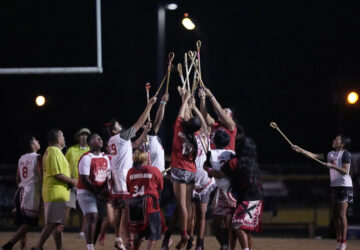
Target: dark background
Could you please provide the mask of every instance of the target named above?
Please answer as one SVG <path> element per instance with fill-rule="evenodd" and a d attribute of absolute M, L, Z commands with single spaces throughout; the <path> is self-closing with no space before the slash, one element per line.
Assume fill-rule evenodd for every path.
<path fill-rule="evenodd" d="M 315 152 L 330 150 L 332 140 L 340 131 L 349 134 L 353 142 L 352 151 L 360 151 L 360 140 L 358 130 L 360 125 L 359 106 L 348 106 L 345 100 L 348 90 L 359 90 L 360 74 L 359 3 L 351 2 L 343 3 L 331 1 L 178 1 L 179 8 L 174 11 L 166 11 L 166 43 L 165 56 L 170 50 L 176 53 L 174 63 L 183 62 L 183 54 L 190 49 L 194 50 L 196 41 L 201 40 L 202 75 L 206 86 L 211 89 L 220 103 L 225 107 L 232 107 L 236 112 L 236 116 L 249 134 L 257 142 L 260 163 L 282 163 L 305 162 L 309 160 L 295 154 L 277 132 L 269 127 L 269 121 L 275 121 L 293 142 Z M 75 143 L 73 136 L 78 129 L 85 126 L 98 133 L 105 122 L 114 117 L 127 126 L 134 124 L 146 105 L 145 82 L 151 82 L 153 94 L 157 84 L 157 11 L 159 0 L 137 1 L 104 0 L 102 6 L 103 74 L 61 75 L 0 75 L 1 131 L 1 163 L 16 163 L 21 153 L 18 146 L 18 139 L 24 132 L 32 132 L 41 142 L 43 151 L 46 147 L 46 132 L 53 127 L 63 129 L 68 145 Z M 0 2 L 0 67 L 33 67 L 96 66 L 95 1 L 83 0 L 70 1 L 15 0 Z M 170 87 L 170 100 L 166 109 L 163 140 L 167 154 L 171 152 L 172 128 L 181 102 L 175 88 L 180 82 L 177 72 L 172 71 Z M 187 31 L 180 24 L 183 13 L 187 11 L 198 27 L 194 31 Z M 33 101 L 39 93 L 47 98 L 46 106 L 38 108 Z"/>

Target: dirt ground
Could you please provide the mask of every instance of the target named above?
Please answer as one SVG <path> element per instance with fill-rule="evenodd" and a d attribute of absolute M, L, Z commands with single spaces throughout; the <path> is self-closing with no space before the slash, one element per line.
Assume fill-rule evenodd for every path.
<path fill-rule="evenodd" d="M 254 249 L 279 250 L 307 250 L 311 249 L 320 250 L 328 250 L 335 249 L 335 241 L 327 239 L 299 239 L 283 238 L 285 239 L 277 238 L 261 238 L 255 237 L 254 242 Z M 63 237 L 64 247 L 66 250 L 77 249 L 75 250 L 86 249 L 86 245 L 85 241 L 77 238 L 78 234 L 74 233 L 64 233 L 64 239 Z M 214 237 L 208 236 L 205 239 L 205 250 L 219 250 L 220 248 L 218 243 Z M 113 246 L 114 238 L 114 234 L 108 234 L 106 238 L 105 246 L 97 246 L 96 249 L 115 249 Z M 39 233 L 29 233 L 28 238 L 28 249 L 34 245 L 39 236 Z M 348 250 L 360 250 L 360 240 L 352 240 L 348 242 Z M 0 232 L 0 245 L 3 245 L 13 234 L 13 232 Z M 55 249 L 53 240 L 50 237 L 43 248 L 47 249 Z M 176 242 L 180 239 L 178 235 L 174 235 L 173 238 L 174 242 L 169 249 L 175 249 Z M 161 243 L 159 240 L 156 249 L 160 249 Z M 19 249 L 18 243 L 13 249 Z M 141 248 L 145 250 L 145 242 Z M 236 249 L 240 249 L 239 244 Z"/>

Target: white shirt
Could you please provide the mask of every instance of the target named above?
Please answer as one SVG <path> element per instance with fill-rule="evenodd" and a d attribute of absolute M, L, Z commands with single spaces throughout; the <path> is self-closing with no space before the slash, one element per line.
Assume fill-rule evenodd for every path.
<path fill-rule="evenodd" d="M 38 153 L 32 152 L 33 153 L 28 153 L 21 156 L 18 163 L 18 170 L 20 175 L 21 181 L 19 185 L 21 187 L 26 187 L 35 186 L 35 184 L 40 182 L 41 181 L 39 173 L 37 169 L 37 159 L 39 155 Z"/>
<path fill-rule="evenodd" d="M 195 135 L 195 136 L 197 143 L 198 148 L 198 152 L 197 156 L 195 160 L 196 167 L 195 182 L 195 188 L 201 188 L 208 184 L 210 180 L 210 177 L 209 177 L 207 172 L 203 169 L 203 165 L 206 160 L 206 153 L 203 148 L 203 146 L 208 145 L 210 145 L 210 141 L 208 137 L 201 136 L 200 134 Z M 203 142 L 201 140 L 202 138 Z M 205 140 L 206 144 L 204 142 Z"/>
<path fill-rule="evenodd" d="M 163 172 L 165 169 L 165 157 L 164 150 L 159 140 L 157 135 L 148 135 L 149 141 L 150 161 L 150 165 L 155 167 L 159 169 L 160 172 Z"/>
<path fill-rule="evenodd" d="M 345 187 L 353 187 L 352 180 L 349 174 L 350 170 L 350 166 L 348 172 L 348 173 L 344 175 L 339 172 L 338 171 L 333 169 L 329 169 L 330 175 L 330 186 L 332 187 L 336 187 L 340 186 Z M 343 167 L 343 163 L 342 160 L 344 152 L 344 150 L 340 151 L 332 151 L 328 153 L 327 157 L 327 161 L 341 168 Z"/>
<path fill-rule="evenodd" d="M 110 168 L 113 173 L 114 180 L 115 186 L 113 186 L 112 191 L 114 193 L 128 193 L 126 183 L 126 177 L 129 170 L 133 165 L 132 152 L 133 154 L 131 140 L 125 140 L 121 138 L 119 134 L 113 136 L 109 139 L 108 144 L 110 150 L 111 156 Z"/>
<path fill-rule="evenodd" d="M 230 150 L 220 149 L 213 149 L 215 150 L 211 150 L 211 154 L 210 161 L 211 165 L 214 170 L 220 171 L 223 164 L 230 160 L 233 155 L 235 155 L 234 151 Z M 230 186 L 230 179 L 226 177 L 227 178 L 220 178 L 222 179 L 215 178 L 218 188 L 223 189 L 228 189 Z"/>

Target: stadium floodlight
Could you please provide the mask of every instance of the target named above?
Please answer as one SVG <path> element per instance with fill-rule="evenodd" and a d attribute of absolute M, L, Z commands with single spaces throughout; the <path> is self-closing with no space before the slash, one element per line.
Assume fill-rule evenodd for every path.
<path fill-rule="evenodd" d="M 18 68 L 0 68 L 0 74 L 69 74 L 90 73 L 103 73 L 102 60 L 102 43 L 101 38 L 102 40 L 101 29 L 101 0 L 96 0 L 96 26 L 97 48 L 97 66 L 71 67 L 40 67 Z"/>
<path fill-rule="evenodd" d="M 184 16 L 183 20 L 182 18 L 182 23 L 184 27 L 188 30 L 192 30 L 195 29 L 196 26 L 195 25 L 190 18 L 189 18 L 187 13 L 185 13 Z"/>

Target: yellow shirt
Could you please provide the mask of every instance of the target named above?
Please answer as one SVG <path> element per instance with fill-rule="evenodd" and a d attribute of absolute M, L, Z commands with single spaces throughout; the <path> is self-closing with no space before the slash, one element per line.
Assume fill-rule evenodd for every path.
<path fill-rule="evenodd" d="M 84 148 L 81 148 L 79 144 L 78 144 L 71 146 L 67 151 L 65 155 L 70 167 L 70 173 L 72 177 L 72 178 L 76 178 L 79 179 L 78 168 L 78 164 L 79 160 L 82 155 L 90 150 L 90 149 L 88 146 Z"/>
<path fill-rule="evenodd" d="M 43 183 L 42 194 L 44 202 L 52 202 L 69 201 L 70 197 L 70 192 L 67 183 L 57 180 L 54 176 L 58 174 L 62 174 L 70 178 L 70 172 L 69 165 L 66 159 L 61 150 L 57 147 L 49 146 L 46 151 L 43 158 Z"/>

